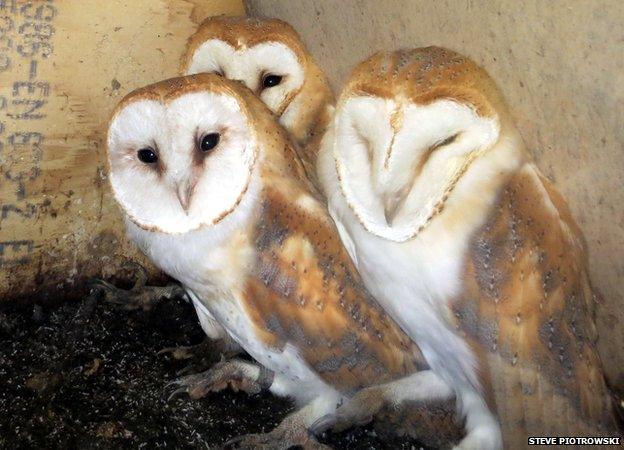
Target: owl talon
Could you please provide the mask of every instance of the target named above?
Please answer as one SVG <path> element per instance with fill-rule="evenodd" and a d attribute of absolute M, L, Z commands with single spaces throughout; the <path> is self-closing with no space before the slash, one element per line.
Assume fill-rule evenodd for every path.
<path fill-rule="evenodd" d="M 384 403 L 383 396 L 377 386 L 359 391 L 356 395 L 349 399 L 333 413 L 323 416 L 318 419 L 309 427 L 309 431 L 314 435 L 318 435 L 331 429 L 332 431 L 337 432 L 343 431 L 353 426 L 362 426 L 367 424 L 373 420 L 375 414 L 382 408 Z"/>
<path fill-rule="evenodd" d="M 327 431 L 332 428 L 332 426 L 336 423 L 337 419 L 336 414 L 326 414 L 318 419 L 310 425 L 308 429 L 311 434 L 317 436 Z"/>
<path fill-rule="evenodd" d="M 250 363 L 238 360 L 231 360 L 218 363 L 212 368 L 204 372 L 186 376 L 168 383 L 165 387 L 180 386 L 169 396 L 169 400 L 181 393 L 186 392 L 193 399 L 199 399 L 211 392 L 218 392 L 229 387 L 236 392 L 241 391 L 251 394 L 259 393 L 264 388 L 261 378 L 261 372 L 258 367 Z M 254 369 L 259 373 L 253 377 L 249 372 Z"/>
<path fill-rule="evenodd" d="M 334 432 L 341 432 L 354 426 L 363 426 L 372 421 L 373 417 L 371 414 L 351 414 L 338 411 L 336 414 L 329 414 L 322 417 L 311 425 L 309 429 L 310 433 L 317 436 L 330 430 Z"/>
<path fill-rule="evenodd" d="M 167 401 L 168 402 L 169 402 L 174 398 L 180 396 L 188 391 L 186 387 L 182 387 L 175 390 L 168 396 Z"/>
<path fill-rule="evenodd" d="M 303 433 L 298 430 L 286 429 L 282 424 L 275 429 L 268 433 L 248 434 L 235 437 L 229 440 L 223 444 L 222 449 L 263 449 L 267 450 L 284 449 L 288 449 L 292 447 L 300 447 L 306 450 L 331 450 L 331 447 L 318 442 L 313 436 L 307 433 Z"/>
<path fill-rule="evenodd" d="M 197 367 L 193 364 L 189 364 L 181 369 L 176 371 L 176 376 L 179 377 L 184 377 L 188 375 L 190 375 L 197 372 Z"/>
<path fill-rule="evenodd" d="M 224 444 L 222 448 L 253 449 L 281 449 L 285 450 L 294 447 L 299 447 L 310 450 L 326 450 L 332 448 L 318 442 L 315 437 L 311 434 L 306 426 L 309 420 L 313 420 L 315 416 L 314 407 L 309 405 L 288 416 L 276 427 L 268 433 L 251 434 L 239 436 L 229 440 Z"/>

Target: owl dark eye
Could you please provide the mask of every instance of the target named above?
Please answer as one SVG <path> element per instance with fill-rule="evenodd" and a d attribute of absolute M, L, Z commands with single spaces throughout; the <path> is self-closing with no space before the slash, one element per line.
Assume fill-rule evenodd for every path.
<path fill-rule="evenodd" d="M 203 135 L 200 141 L 200 148 L 203 152 L 207 152 L 215 148 L 218 144 L 220 140 L 220 133 L 208 133 L 210 134 Z"/>
<path fill-rule="evenodd" d="M 269 74 L 268 74 L 263 77 L 262 84 L 263 89 L 266 88 L 270 88 L 279 85 L 281 82 L 283 77 L 279 75 Z"/>
<path fill-rule="evenodd" d="M 142 162 L 148 164 L 152 164 L 156 162 L 157 162 L 158 158 L 157 154 L 155 152 L 152 148 L 147 147 L 139 150 L 138 149 L 137 155 L 138 159 Z"/>
<path fill-rule="evenodd" d="M 432 148 L 432 150 L 436 150 L 440 148 L 450 144 L 456 141 L 457 138 L 459 137 L 460 133 L 456 134 L 448 137 L 442 141 L 439 142 L 435 144 Z"/>

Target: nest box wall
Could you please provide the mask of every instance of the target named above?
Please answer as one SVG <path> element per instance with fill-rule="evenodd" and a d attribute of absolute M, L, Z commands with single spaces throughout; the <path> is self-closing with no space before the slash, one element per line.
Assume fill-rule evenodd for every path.
<path fill-rule="evenodd" d="M 624 390 L 624 238 L 624 37 L 621 24 L 624 20 L 624 2 L 613 0 L 594 2 L 488 0 L 484 1 L 462 0 L 366 0 L 358 1 L 312 0 L 308 1 L 246 0 L 247 14 L 277 17 L 290 22 L 301 35 L 311 52 L 328 75 L 337 93 L 354 64 L 379 50 L 433 45 L 444 46 L 465 54 L 483 66 L 494 78 L 505 95 L 527 146 L 537 160 L 539 166 L 566 197 L 588 243 L 592 281 L 605 298 L 597 309 L 597 322 L 600 335 L 599 350 L 611 381 Z"/>
<path fill-rule="evenodd" d="M 243 14 L 241 0 L 132 0 L 30 1 L 8 0 L 0 2 L 0 300 L 64 290 L 69 293 L 85 277 L 113 275 L 127 259 L 138 259 L 138 253 L 124 241 L 121 216 L 111 196 L 105 172 L 105 132 L 111 111 L 122 96 L 137 87 L 176 75 L 185 41 L 205 17 L 218 14 Z"/>

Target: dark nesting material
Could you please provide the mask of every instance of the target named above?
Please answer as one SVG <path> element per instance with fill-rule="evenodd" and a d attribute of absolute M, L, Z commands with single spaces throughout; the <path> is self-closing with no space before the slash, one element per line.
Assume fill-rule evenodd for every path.
<path fill-rule="evenodd" d="M 253 396 L 225 391 L 197 401 L 182 396 L 166 402 L 170 390 L 165 385 L 190 362 L 197 371 L 204 369 L 208 361 L 174 361 L 157 353 L 161 348 L 199 343 L 203 338 L 193 308 L 181 300 L 163 302 L 148 312 L 120 310 L 94 299 L 33 306 L 2 306 L 0 313 L 0 449 L 44 449 L 195 448 L 215 447 L 240 433 L 270 431 L 290 410 L 290 404 L 267 393 Z M 371 427 L 326 436 L 322 441 L 339 449 L 369 448 L 380 449 L 420 449 L 417 441 L 384 434 Z"/>

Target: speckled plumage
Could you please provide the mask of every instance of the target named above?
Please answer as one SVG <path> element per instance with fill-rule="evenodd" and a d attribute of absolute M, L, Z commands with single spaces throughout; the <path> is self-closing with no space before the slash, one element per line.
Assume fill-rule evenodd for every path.
<path fill-rule="evenodd" d="M 339 225 L 340 233 L 371 293 L 419 345 L 432 369 L 454 388 L 467 421 L 467 435 L 460 448 L 517 448 L 526 445 L 527 436 L 614 433 L 614 418 L 611 401 L 595 346 L 594 299 L 587 272 L 587 262 L 582 238 L 564 202 L 528 157 L 500 92 L 486 72 L 469 59 L 450 50 L 432 47 L 376 54 L 356 67 L 338 100 L 334 122 L 325 137 L 319 157 L 319 175 L 329 200 L 330 212 Z"/>
<path fill-rule="evenodd" d="M 135 213 L 127 216 L 128 234 L 157 266 L 182 283 L 234 340 L 262 365 L 276 373 L 271 392 L 292 397 L 307 408 L 303 420 L 306 427 L 319 417 L 332 411 L 340 400 L 364 387 L 401 379 L 428 368 L 418 348 L 383 311 L 365 289 L 314 186 L 307 179 L 301 162 L 283 130 L 259 99 L 242 85 L 215 75 L 203 74 L 163 81 L 131 93 L 120 104 L 109 127 L 109 155 L 113 190 L 124 211 L 131 208 Z M 238 185 L 245 187 L 227 203 L 203 190 L 204 175 L 200 174 L 197 183 L 201 197 L 193 195 L 185 208 L 187 219 L 181 214 L 175 224 L 180 230 L 160 228 L 158 218 L 148 224 L 141 220 L 141 202 L 152 202 L 148 195 L 135 199 L 123 193 L 130 188 L 116 172 L 136 163 L 128 159 L 132 153 L 128 147 L 145 145 L 125 131 L 148 126 L 141 123 L 145 114 L 132 126 L 119 122 L 132 119 L 128 109 L 162 108 L 162 118 L 155 116 L 161 136 L 152 138 L 163 160 L 161 169 L 141 166 L 141 170 L 156 170 L 165 189 L 158 200 L 162 205 L 162 214 L 180 214 L 174 202 L 177 183 L 184 183 L 184 173 L 199 170 L 217 177 L 242 177 Z M 182 123 L 199 136 L 212 131 L 192 122 L 193 113 L 200 117 L 217 113 L 209 122 L 213 128 L 221 130 L 222 142 L 198 164 L 195 157 L 183 157 L 185 153 L 198 150 L 178 143 L 176 137 Z M 226 154 L 239 148 L 256 155 L 227 159 L 227 166 L 220 166 Z M 198 112 L 176 109 L 199 92 L 204 100 L 193 100 Z M 244 124 L 227 122 L 234 111 L 242 117 Z M 241 366 L 240 372 L 252 373 L 254 367 Z M 133 171 L 127 182 L 134 183 L 137 172 Z M 205 209 L 224 212 L 206 216 Z M 165 194 L 169 182 L 174 184 L 171 194 Z M 212 100 L 216 105 L 199 105 Z M 201 223 L 194 229 L 187 223 Z M 168 159 L 168 153 L 181 155 Z"/>
<path fill-rule="evenodd" d="M 613 407 L 596 348 L 597 332 L 593 316 L 596 297 L 587 274 L 587 260 L 583 239 L 564 201 L 549 181 L 542 176 L 533 164 L 528 164 L 511 176 L 505 184 L 483 227 L 473 236 L 465 265 L 463 291 L 452 304 L 458 328 L 471 343 L 483 369 L 483 383 L 493 394 L 494 404 L 504 428 L 504 438 L 510 445 L 526 440 L 527 434 L 558 435 L 587 435 L 616 433 Z"/>

